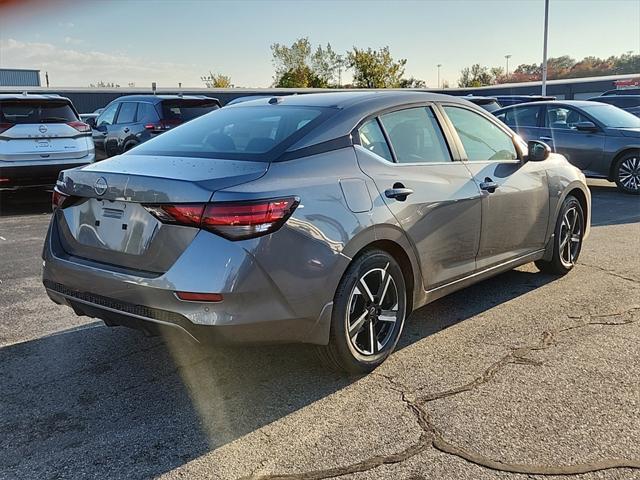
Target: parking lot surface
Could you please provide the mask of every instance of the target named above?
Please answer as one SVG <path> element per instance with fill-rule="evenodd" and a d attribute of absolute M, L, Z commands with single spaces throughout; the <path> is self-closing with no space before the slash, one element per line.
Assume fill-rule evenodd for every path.
<path fill-rule="evenodd" d="M 354 379 L 323 370 L 308 346 L 229 348 L 196 346 L 180 338 L 149 338 L 125 328 L 111 329 L 49 301 L 40 282 L 40 251 L 49 219 L 47 198 L 18 196 L 1 202 L 0 221 L 0 478 L 218 478 L 471 479 L 578 478 L 582 480 L 640 478 L 640 198 L 620 194 L 606 182 L 593 182 L 593 228 L 576 268 L 563 279 L 545 275 L 529 264 L 440 300 L 413 313 L 395 354 L 372 374 Z"/>

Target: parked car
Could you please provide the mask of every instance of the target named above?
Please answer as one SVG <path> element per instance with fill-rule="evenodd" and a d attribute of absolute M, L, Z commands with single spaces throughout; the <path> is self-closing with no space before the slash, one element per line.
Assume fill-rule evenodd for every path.
<path fill-rule="evenodd" d="M 235 98 L 227 103 L 225 106 L 229 106 L 244 102 L 249 101 L 267 98 L 271 98 L 273 96 L 259 95 L 247 95 L 249 96 L 244 96 Z"/>
<path fill-rule="evenodd" d="M 631 88 L 621 88 L 607 91 L 602 94 L 602 96 L 617 95 L 615 96 L 622 95 L 640 95 L 640 87 L 635 87 Z"/>
<path fill-rule="evenodd" d="M 117 98 L 107 105 L 101 114 L 95 119 L 87 119 L 88 123 L 92 126 L 94 143 L 99 155 L 103 158 L 123 153 L 140 144 L 162 133 L 183 123 L 220 108 L 220 104 L 217 99 L 205 96 L 157 95 L 131 95 Z"/>
<path fill-rule="evenodd" d="M 636 116 L 640 117 L 640 95 L 610 95 L 604 96 L 594 97 L 588 100 L 613 105 L 626 111 Z"/>
<path fill-rule="evenodd" d="M 531 95 L 497 95 L 495 97 L 500 104 L 504 107 L 513 105 L 517 104 L 534 102 L 545 101 L 551 101 L 557 98 L 553 96 Z"/>
<path fill-rule="evenodd" d="M 0 191 L 15 190 L 31 187 L 44 188 L 52 188 L 56 181 L 61 170 L 91 164 L 94 160 L 94 148 L 89 126 L 79 120 L 77 112 L 69 99 L 55 95 L 15 94 L 0 94 Z"/>
<path fill-rule="evenodd" d="M 607 179 L 615 182 L 620 190 L 627 193 L 640 194 L 640 118 L 611 105 L 588 101 L 566 100 L 512 106 L 493 112 L 497 117 L 515 130 L 526 140 L 540 140 L 548 143 L 554 151 L 563 155 L 589 177 Z"/>
<path fill-rule="evenodd" d="M 463 98 L 479 106 L 488 112 L 492 112 L 501 108 L 502 108 L 501 104 L 497 100 L 495 97 L 476 96 L 468 95 Z"/>
<path fill-rule="evenodd" d="M 109 326 L 124 325 L 154 332 L 161 325 L 200 340 L 209 339 L 230 342 L 304 342 L 318 345 L 321 358 L 335 368 L 363 373 L 379 365 L 395 348 L 410 311 L 470 284 L 532 261 L 543 271 L 564 275 L 573 268 L 590 225 L 590 194 L 583 174 L 541 142 L 526 143 L 491 115 L 463 99 L 445 95 L 397 92 L 343 92 L 277 97 L 225 107 L 168 132 L 120 156 L 84 168 L 64 172 L 53 196 L 55 208 L 44 250 L 43 282 L 52 301 L 71 306 L 77 314 L 103 319 Z"/>

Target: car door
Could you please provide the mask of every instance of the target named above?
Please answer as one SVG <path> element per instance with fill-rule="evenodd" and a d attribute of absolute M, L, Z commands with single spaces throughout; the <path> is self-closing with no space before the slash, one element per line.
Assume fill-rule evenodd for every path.
<path fill-rule="evenodd" d="M 481 216 L 480 193 L 468 170 L 459 160 L 457 152 L 450 148 L 436 112 L 432 105 L 421 105 L 389 112 L 368 120 L 360 128 L 355 149 L 360 167 L 375 183 L 381 198 L 393 214 L 415 247 L 418 256 L 425 285 L 431 289 L 472 273 L 475 269 L 475 259 L 480 239 Z"/>
<path fill-rule="evenodd" d="M 538 251 L 545 247 L 549 214 L 549 190 L 544 162 L 522 162 L 523 155 L 516 146 L 513 135 L 493 118 L 470 107 L 445 103 L 442 107 L 455 132 L 464 161 L 482 193 L 482 231 L 476 263 L 480 271 Z"/>
<path fill-rule="evenodd" d="M 582 170 L 588 170 L 591 165 L 598 165 L 602 159 L 605 141 L 604 132 L 599 128 L 595 131 L 579 131 L 576 126 L 579 122 L 591 122 L 595 124 L 593 120 L 575 108 L 565 104 L 547 104 L 544 117 L 544 125 L 539 139 L 549 144 L 553 151 L 566 157 L 569 162 Z"/>
<path fill-rule="evenodd" d="M 118 103 L 112 103 L 96 118 L 96 126 L 92 132 L 95 148 L 104 156 L 110 156 L 107 152 L 107 146 L 106 141 L 114 127 L 113 127 L 120 104 Z"/>
<path fill-rule="evenodd" d="M 110 155 L 114 155 L 123 153 L 127 147 L 133 146 L 132 144 L 136 139 L 134 134 L 138 102 L 122 102 L 111 132 L 107 136 L 107 149 L 110 153 Z"/>
<path fill-rule="evenodd" d="M 497 115 L 497 118 L 505 123 L 525 140 L 538 140 L 543 133 L 541 130 L 542 126 L 542 105 L 532 104 L 509 108 Z"/>

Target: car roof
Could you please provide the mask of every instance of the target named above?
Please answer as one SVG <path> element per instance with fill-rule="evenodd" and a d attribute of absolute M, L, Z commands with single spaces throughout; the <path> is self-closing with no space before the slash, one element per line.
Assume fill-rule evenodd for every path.
<path fill-rule="evenodd" d="M 544 105 L 564 105 L 578 107 L 578 108 L 583 107 L 593 106 L 596 102 L 589 100 L 556 100 L 552 101 L 543 101 L 537 102 L 521 103 L 513 105 L 506 106 L 492 113 L 496 115 L 503 111 L 518 108 L 534 107 L 538 107 Z"/>
<path fill-rule="evenodd" d="M 56 94 L 30 94 L 26 92 L 24 93 L 16 93 L 0 94 L 0 100 L 65 100 L 71 103 L 70 99 L 61 96 Z"/>
<path fill-rule="evenodd" d="M 127 95 L 121 96 L 113 100 L 112 102 L 132 101 L 143 101 L 151 103 L 158 103 L 164 100 L 208 100 L 215 101 L 219 103 L 217 99 L 213 97 L 209 97 L 204 95 L 171 95 L 167 94 L 163 95 L 156 95 L 150 94 L 148 95 Z"/>

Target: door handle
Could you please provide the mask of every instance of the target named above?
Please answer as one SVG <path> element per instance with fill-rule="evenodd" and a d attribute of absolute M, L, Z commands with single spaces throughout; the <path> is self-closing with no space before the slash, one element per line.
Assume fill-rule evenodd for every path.
<path fill-rule="evenodd" d="M 495 191 L 499 186 L 499 184 L 494 181 L 490 178 L 486 177 L 484 181 L 479 184 L 480 189 L 486 191 L 490 193 L 494 193 Z"/>
<path fill-rule="evenodd" d="M 123 131 L 126 133 L 128 133 L 130 130 L 127 126 Z"/>
<path fill-rule="evenodd" d="M 385 196 L 388 198 L 396 199 L 400 201 L 404 201 L 408 195 L 412 194 L 413 190 L 409 188 L 405 188 L 404 186 L 399 187 L 395 185 L 393 186 L 395 187 L 385 190 Z"/>
<path fill-rule="evenodd" d="M 545 136 L 541 136 L 540 135 L 539 140 L 546 141 L 551 141 L 553 140 L 552 137 Z"/>

